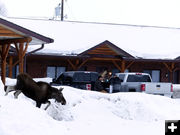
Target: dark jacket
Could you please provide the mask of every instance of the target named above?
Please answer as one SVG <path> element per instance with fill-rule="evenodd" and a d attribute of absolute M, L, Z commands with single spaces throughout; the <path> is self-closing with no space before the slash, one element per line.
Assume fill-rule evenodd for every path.
<path fill-rule="evenodd" d="M 100 80 L 98 79 L 95 83 L 94 90 L 96 91 L 100 91 L 104 89 Z"/>
<path fill-rule="evenodd" d="M 110 84 L 112 85 L 117 84 L 121 84 L 122 80 L 118 77 L 114 76 L 116 77 L 112 77 L 109 81 Z"/>

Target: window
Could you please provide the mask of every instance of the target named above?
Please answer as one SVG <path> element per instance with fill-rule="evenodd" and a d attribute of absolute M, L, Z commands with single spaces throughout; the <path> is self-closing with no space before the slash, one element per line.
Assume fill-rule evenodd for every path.
<path fill-rule="evenodd" d="M 160 82 L 160 70 L 144 70 L 144 73 L 149 73 L 151 75 L 153 83 L 154 82 Z"/>
<path fill-rule="evenodd" d="M 47 77 L 53 78 L 57 78 L 59 76 L 64 72 L 65 72 L 65 67 L 60 67 L 52 66 L 48 66 L 47 69 Z"/>
<path fill-rule="evenodd" d="M 127 82 L 151 82 L 150 77 L 147 75 L 128 75 Z"/>
<path fill-rule="evenodd" d="M 15 78 L 16 78 L 19 73 L 19 65 L 15 65 L 17 66 L 13 66 L 12 73 L 12 77 Z M 9 71 L 7 67 L 8 73 Z M 5 74 L 8 75 L 8 74 L 9 73 Z"/>

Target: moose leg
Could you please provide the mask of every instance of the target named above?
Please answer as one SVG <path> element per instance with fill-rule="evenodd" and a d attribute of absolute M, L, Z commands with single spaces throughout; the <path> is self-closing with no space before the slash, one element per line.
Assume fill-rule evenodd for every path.
<path fill-rule="evenodd" d="M 14 98 L 16 98 L 17 99 L 19 95 L 22 91 L 21 90 L 17 90 L 14 94 Z"/>
<path fill-rule="evenodd" d="M 50 106 L 51 102 L 49 101 L 47 101 L 47 105 L 44 110 L 48 110 L 46 109 Z"/>
<path fill-rule="evenodd" d="M 4 89 L 6 91 L 5 96 L 7 96 L 9 92 L 14 91 L 16 91 L 15 86 L 5 86 Z"/>
<path fill-rule="evenodd" d="M 41 102 L 36 101 L 36 107 L 40 108 L 41 106 Z"/>

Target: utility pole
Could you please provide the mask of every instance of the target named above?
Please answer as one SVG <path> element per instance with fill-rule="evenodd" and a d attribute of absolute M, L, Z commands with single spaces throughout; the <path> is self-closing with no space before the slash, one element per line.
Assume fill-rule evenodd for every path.
<path fill-rule="evenodd" d="M 59 20 L 64 21 L 64 0 L 61 0 L 61 4 L 60 2 L 56 8 L 55 6 L 55 19 L 61 19 Z"/>
<path fill-rule="evenodd" d="M 64 8 L 64 0 L 62 0 L 61 3 L 61 21 L 65 20 L 64 19 L 64 10 L 63 12 Z"/>

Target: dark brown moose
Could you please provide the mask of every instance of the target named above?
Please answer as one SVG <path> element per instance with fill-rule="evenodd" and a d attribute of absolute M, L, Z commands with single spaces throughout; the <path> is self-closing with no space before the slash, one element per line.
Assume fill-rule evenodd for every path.
<path fill-rule="evenodd" d="M 54 99 L 58 102 L 59 102 L 63 105 L 67 104 L 66 103 L 66 101 L 62 93 L 63 88 L 58 89 L 51 86 L 48 83 L 44 82 L 35 82 L 28 74 L 24 73 L 20 73 L 17 77 L 17 81 L 15 86 L 5 86 L 6 96 L 9 92 L 13 91 L 17 91 L 14 94 L 14 95 L 16 99 L 21 92 L 26 96 L 36 101 L 36 107 L 38 107 L 40 108 L 42 103 L 49 103 L 49 105 L 48 105 L 49 107 L 50 103 L 49 99 Z"/>

